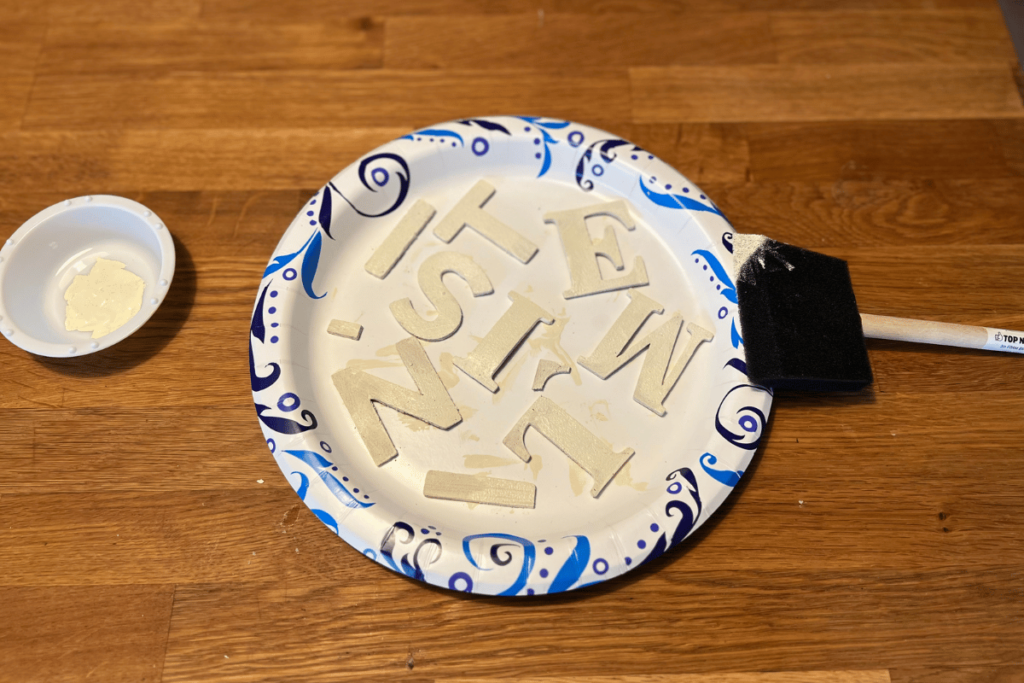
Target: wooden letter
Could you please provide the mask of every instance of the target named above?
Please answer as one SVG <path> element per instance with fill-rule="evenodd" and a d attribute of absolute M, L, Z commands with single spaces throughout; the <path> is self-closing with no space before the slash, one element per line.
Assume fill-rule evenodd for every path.
<path fill-rule="evenodd" d="M 334 384 L 351 416 L 358 432 L 378 468 L 398 455 L 397 451 L 377 413 L 373 402 L 380 403 L 439 428 L 448 429 L 461 422 L 461 416 L 426 354 L 420 342 L 412 337 L 396 343 L 396 349 L 419 391 L 410 390 L 353 368 L 349 368 L 336 372 L 332 377 Z"/>
<path fill-rule="evenodd" d="M 602 279 L 597 257 L 602 256 L 609 259 L 617 271 L 623 270 L 624 264 L 614 230 L 609 226 L 599 240 L 592 240 L 586 224 L 586 218 L 603 215 L 615 218 L 629 230 L 635 230 L 635 224 L 623 199 L 583 208 L 549 213 L 544 216 L 545 222 L 557 224 L 571 280 L 571 287 L 562 294 L 566 299 L 650 284 L 642 257 L 636 256 L 631 274 L 611 279 Z"/>
<path fill-rule="evenodd" d="M 437 315 L 433 321 L 425 320 L 416 313 L 409 298 L 398 300 L 391 304 L 390 308 L 396 320 L 408 333 L 427 341 L 438 341 L 448 338 L 458 330 L 463 319 L 461 306 L 443 282 L 444 274 L 454 273 L 466 281 L 473 295 L 477 297 L 493 293 L 493 287 L 484 270 L 467 255 L 451 252 L 440 252 L 431 256 L 423 262 L 418 273 L 418 285 L 437 311 Z"/>
<path fill-rule="evenodd" d="M 561 364 L 545 359 L 541 359 L 538 364 L 532 386 L 533 391 L 543 391 L 546 384 L 551 377 L 561 374 L 571 374 L 571 366 Z"/>
<path fill-rule="evenodd" d="M 337 319 L 332 319 L 328 325 L 327 332 L 334 336 L 342 337 L 358 341 L 361 335 L 363 328 L 360 324 L 352 322 L 344 321 Z"/>
<path fill-rule="evenodd" d="M 373 254 L 365 265 L 366 271 L 383 280 L 398 262 L 435 214 L 436 210 L 421 198 L 413 206 L 403 217 L 381 245 Z"/>
<path fill-rule="evenodd" d="M 536 486 L 530 483 L 491 477 L 484 475 L 470 475 L 434 470 L 429 470 L 426 475 L 423 490 L 423 496 L 431 498 L 518 508 L 535 508 Z"/>
<path fill-rule="evenodd" d="M 479 180 L 448 214 L 444 217 L 434 230 L 435 235 L 446 243 L 450 243 L 466 225 L 473 228 L 490 241 L 523 263 L 528 263 L 538 250 L 537 246 L 494 217 L 484 211 L 482 207 L 495 192 L 495 188 L 484 180 Z"/>
<path fill-rule="evenodd" d="M 454 365 L 462 370 L 493 393 L 497 392 L 500 386 L 492 379 L 508 358 L 529 334 L 538 323 L 553 324 L 555 318 L 539 306 L 516 292 L 509 292 L 509 298 L 514 302 L 472 352 L 465 358 L 458 357 L 453 360 Z"/>
<path fill-rule="evenodd" d="M 590 356 L 578 358 L 579 364 L 605 380 L 644 350 L 648 349 L 634 394 L 635 400 L 660 416 L 666 413 L 663 402 L 678 380 L 699 345 L 713 337 L 713 333 L 693 323 L 686 325 L 689 339 L 674 366 L 669 371 L 669 365 L 683 321 L 678 313 L 658 328 L 641 339 L 632 341 L 651 314 L 664 312 L 662 306 L 637 290 L 629 290 L 630 303 Z"/>
<path fill-rule="evenodd" d="M 591 476 L 595 480 L 591 492 L 593 497 L 597 498 L 608 484 L 635 452 L 631 447 L 617 453 L 605 442 L 601 440 L 551 400 L 542 396 L 536 400 L 503 440 L 504 444 L 525 462 L 529 462 L 532 456 L 526 449 L 524 440 L 527 429 L 533 427 Z"/>

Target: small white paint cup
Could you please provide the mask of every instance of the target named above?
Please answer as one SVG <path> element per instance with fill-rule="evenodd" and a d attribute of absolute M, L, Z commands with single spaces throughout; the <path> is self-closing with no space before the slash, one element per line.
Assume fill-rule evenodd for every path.
<path fill-rule="evenodd" d="M 24 223 L 0 249 L 0 333 L 15 345 L 34 354 L 51 357 L 80 356 L 106 349 L 131 335 L 149 319 L 163 301 L 171 284 L 175 267 L 175 251 L 170 233 L 156 214 L 142 204 L 117 196 L 96 195 L 66 200 L 43 210 Z M 90 271 L 98 257 L 123 262 L 127 270 L 142 278 L 145 283 L 141 310 L 121 327 L 98 339 L 93 339 L 90 332 L 65 330 L 66 308 L 65 293 L 76 276 Z"/>

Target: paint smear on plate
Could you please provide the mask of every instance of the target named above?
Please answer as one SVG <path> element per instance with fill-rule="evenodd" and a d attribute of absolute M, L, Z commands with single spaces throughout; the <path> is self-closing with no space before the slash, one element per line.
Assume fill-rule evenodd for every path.
<path fill-rule="evenodd" d="M 481 469 L 504 466 L 514 464 L 520 461 L 513 459 L 503 458 L 487 454 L 471 454 L 463 456 L 464 460 L 464 465 L 468 468 L 477 469 Z"/>
<path fill-rule="evenodd" d="M 125 269 L 125 264 L 112 260 L 98 258 L 88 275 L 77 275 L 63 296 L 67 302 L 65 326 L 68 331 L 81 331 L 92 332 L 92 338 L 97 339 L 112 333 L 124 325 L 140 311 L 145 287 L 144 279 Z"/>

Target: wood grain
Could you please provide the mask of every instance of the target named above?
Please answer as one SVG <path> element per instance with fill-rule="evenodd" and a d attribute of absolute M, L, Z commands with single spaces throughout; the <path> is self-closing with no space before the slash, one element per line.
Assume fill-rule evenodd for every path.
<path fill-rule="evenodd" d="M 780 63 L 822 64 L 827 63 L 897 63 L 901 62 L 965 64 L 1014 60 L 1008 33 L 997 6 L 989 5 L 978 9 L 930 11 L 816 12 L 778 12 L 771 16 L 771 31 Z"/>
<path fill-rule="evenodd" d="M 225 680 L 362 680 L 375 672 L 443 680 L 456 676 L 493 678 L 495 666 L 507 677 L 544 677 L 568 660 L 577 677 L 629 675 L 654 651 L 661 660 L 661 672 L 778 670 L 797 657 L 810 668 L 832 670 L 868 666 L 882 657 L 897 662 L 915 657 L 899 654 L 899 639 L 912 638 L 919 651 L 961 662 L 970 653 L 984 661 L 996 662 L 1019 656 L 1020 626 L 997 603 L 1005 594 L 997 586 L 1011 579 L 1012 569 L 1007 568 L 953 582 L 950 570 L 935 569 L 919 572 L 834 573 L 830 576 L 729 571 L 689 572 L 660 571 L 641 582 L 617 582 L 582 599 L 538 600 L 515 611 L 516 638 L 510 638 L 499 606 L 490 601 L 462 600 L 434 592 L 409 593 L 415 586 L 393 589 L 387 597 L 369 596 L 354 602 L 343 587 L 312 581 L 265 587 L 229 585 L 178 588 L 171 628 L 206 636 L 187 641 L 171 638 L 164 670 L 165 681 L 193 680 L 214 671 Z M 963 632 L 952 638 L 941 623 L 948 603 L 967 600 L 985 605 L 988 619 L 967 612 L 957 617 Z M 743 627 L 724 641 L 707 609 Z M 680 627 L 679 610 L 686 612 L 685 637 L 665 638 L 665 628 Z M 805 595 L 799 605 L 788 602 L 785 596 L 796 589 Z M 595 632 L 589 625 L 595 613 L 602 614 L 603 629 Z M 281 656 L 270 656 L 259 644 L 273 641 Z M 255 630 L 248 638 L 240 636 L 240 622 Z M 417 612 L 445 615 L 434 621 L 423 620 Z M 916 600 L 903 598 L 910 585 L 916 588 Z M 333 647 L 309 647 L 309 642 L 331 643 Z M 471 640 L 457 637 L 468 630 L 475 634 Z M 727 660 L 721 656 L 723 646 L 732 651 Z M 909 633 L 911 624 L 930 623 Z M 734 597 L 722 606 L 723 592 Z M 623 609 L 641 603 L 644 609 Z"/>
<path fill-rule="evenodd" d="M 629 70 L 633 93 L 633 118 L 639 122 L 652 123 L 665 122 L 794 121 L 1024 117 L 1024 108 L 1008 63 L 958 65 L 894 64 L 768 65 L 737 67 L 637 67 Z"/>
<path fill-rule="evenodd" d="M 390 71 L 281 71 L 267 72 L 238 71 L 221 74 L 175 73 L 143 79 L 128 79 L 115 74 L 39 75 L 22 124 L 25 130 L 91 130 L 127 128 L 155 129 L 172 128 L 282 128 L 348 126 L 401 126 L 422 127 L 442 120 L 477 115 L 482 111 L 547 111 L 549 115 L 598 124 L 630 117 L 629 81 L 625 70 L 566 74 L 544 71 L 518 70 L 505 72 L 467 71 L 420 72 Z M 591 103 L 601 101 L 605 105 L 596 110 Z M 410 109 L 418 112 L 414 118 L 407 116 Z M 381 99 L 380 92 L 389 92 L 389 97 Z"/>
<path fill-rule="evenodd" d="M 0 660 L 3 664 L 0 680 L 27 683 L 94 679 L 115 682 L 156 681 L 161 680 L 174 587 L 161 585 L 121 586 L 106 585 L 91 587 L 60 586 L 11 589 L 0 587 L 0 603 L 8 617 L 0 621 Z"/>
<path fill-rule="evenodd" d="M 203 0 L 44 0 L 38 5 L 44 7 L 51 25 L 72 24 L 77 25 L 116 18 L 122 22 L 141 24 L 198 18 L 202 12 L 204 4 Z"/>
<path fill-rule="evenodd" d="M 855 395 L 777 393 L 759 451 L 727 502 L 686 543 L 653 564 L 582 592 L 523 601 L 471 597 L 429 588 L 371 562 L 332 534 L 296 497 L 260 434 L 246 375 L 245 347 L 260 275 L 286 225 L 325 180 L 383 143 L 444 119 L 495 113 L 536 114 L 594 124 L 633 141 L 701 184 L 739 231 L 763 233 L 848 260 L 860 308 L 873 312 L 1024 330 L 1024 98 L 1014 77 L 1012 49 L 995 0 L 363 0 L 44 0 L 0 4 L 0 240 L 44 207 L 71 196 L 113 192 L 145 203 L 175 235 L 178 261 L 173 287 L 154 319 L 124 343 L 87 359 L 37 359 L 6 343 L 0 350 L 0 683 L 47 681 L 513 681 L 517 683 L 886 683 L 1007 683 L 1024 681 L 1024 389 L 1024 363 L 1012 356 L 869 340 L 875 385 Z"/>
<path fill-rule="evenodd" d="M 188 21 L 151 23 L 142 30 L 136 25 L 123 23 L 57 24 L 48 31 L 37 69 L 38 74 L 164 74 L 175 71 L 216 72 L 278 70 L 285 66 L 293 70 L 380 68 L 382 64 L 383 25 L 379 22 L 366 18 L 322 23 L 264 25 L 239 32 L 237 24 Z"/>
<path fill-rule="evenodd" d="M 52 188 L 67 196 L 101 193 L 133 193 L 155 191 L 273 190 L 318 187 L 344 167 L 369 150 L 410 132 L 411 128 L 390 128 L 230 129 L 101 130 L 82 132 L 13 132 L 0 135 L 0 184 L 30 192 L 39 188 L 37 178 L 18 171 L 19 164 L 30 164 L 50 179 Z"/>
<path fill-rule="evenodd" d="M 1019 245 L 1024 238 L 1017 217 L 1022 203 L 1021 194 L 1024 184 L 1021 179 L 933 181 L 926 178 L 917 181 L 789 183 L 733 184 L 706 183 L 704 187 L 739 231 L 770 234 L 778 240 L 812 249 L 820 249 L 830 246 L 912 246 L 924 239 L 938 245 L 990 244 L 996 242 Z"/>
<path fill-rule="evenodd" d="M 572 676 L 542 677 L 533 677 L 509 679 L 510 683 L 575 683 L 585 680 L 597 683 L 709 683 L 713 681 L 724 683 L 773 683 L 777 681 L 784 681 L 794 683 L 890 683 L 888 671 L 808 671 L 806 672 L 751 672 L 739 673 L 640 675 L 610 676 L 592 676 L 585 678 Z M 453 678 L 450 683 L 479 683 L 489 679 L 477 678 Z"/>
<path fill-rule="evenodd" d="M 776 61 L 773 43 L 762 38 L 771 31 L 766 13 L 697 13 L 667 17 L 659 14 L 617 13 L 588 16 L 554 13 L 524 13 L 504 16 L 457 15 L 398 18 L 388 22 L 384 65 L 397 68 L 472 69 L 484 64 L 498 65 L 512 63 L 525 67 L 551 69 L 580 68 L 614 68 L 621 65 L 755 64 Z M 453 31 L 464 38 L 454 43 L 448 38 Z"/>
<path fill-rule="evenodd" d="M 803 181 L 868 180 L 979 180 L 1024 176 L 1024 120 L 952 120 L 860 121 L 817 123 L 764 123 L 739 125 L 739 135 L 746 140 L 749 149 L 751 178 L 759 183 Z"/>
<path fill-rule="evenodd" d="M 907 9 L 916 11 L 954 8 L 977 9 L 980 4 L 975 0 L 633 0 L 551 0 L 550 10 L 556 8 L 562 11 L 585 11 L 595 13 L 626 11 L 649 12 L 666 14 L 685 13 L 699 9 L 729 12 L 760 11 L 812 11 L 832 12 L 848 10 L 879 11 Z M 990 7 L 993 3 L 983 3 Z"/>
<path fill-rule="evenodd" d="M 735 13 L 758 11 L 813 10 L 822 11 L 853 10 L 890 10 L 978 9 L 979 0 L 497 0 L 481 3 L 470 0 L 425 0 L 410 5 L 406 0 L 352 0 L 343 3 L 330 0 L 286 0 L 276 3 L 269 3 L 262 0 L 221 0 L 215 3 L 205 2 L 202 12 L 203 18 L 238 20 L 260 23 L 267 22 L 293 21 L 296 16 L 315 16 L 324 19 L 359 16 L 405 16 L 475 14 L 500 15 L 527 13 L 536 16 L 538 12 L 584 14 L 590 16 L 609 14 L 649 13 L 666 16 L 699 12 L 720 12 Z M 108 3 L 117 3 L 123 0 L 103 0 Z M 994 7 L 994 3 L 985 1 L 984 6 Z M 176 0 L 185 4 L 191 0 Z"/>
<path fill-rule="evenodd" d="M 1024 667 L 1016 666 L 992 668 L 972 667 L 952 668 L 898 669 L 891 671 L 891 680 L 895 683 L 922 683 L 926 681 L 930 683 L 1021 683 L 1024 679 Z"/>
<path fill-rule="evenodd" d="M 268 454 L 259 435 L 250 433 L 230 444 L 230 457 L 206 458 L 206 435 L 222 431 L 245 435 L 254 424 L 255 413 L 250 405 L 211 408 L 117 409 L 94 408 L 75 410 L 25 409 L 6 410 L 6 421 L 0 427 L 0 439 L 10 447 L 0 454 L 0 465 L 7 474 L 0 484 L 0 494 L 59 490 L 65 492 L 203 490 L 285 488 L 289 486 Z M 159 441 L 168 457 L 154 457 L 150 443 Z"/>
<path fill-rule="evenodd" d="M 0 22 L 0 129 L 6 130 L 18 127 L 27 105 L 33 82 L 35 62 L 41 49 L 47 24 L 36 19 L 22 19 Z"/>

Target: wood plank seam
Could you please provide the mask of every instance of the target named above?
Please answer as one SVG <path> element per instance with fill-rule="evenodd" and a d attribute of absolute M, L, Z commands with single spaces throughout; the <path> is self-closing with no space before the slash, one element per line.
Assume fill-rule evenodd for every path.
<path fill-rule="evenodd" d="M 167 625 L 164 637 L 163 653 L 160 662 L 158 671 L 156 675 L 156 681 L 161 681 L 163 678 L 163 673 L 170 644 L 170 637 L 174 615 L 174 611 L 178 587 L 176 582 L 172 588 L 171 603 L 168 613 Z"/>

